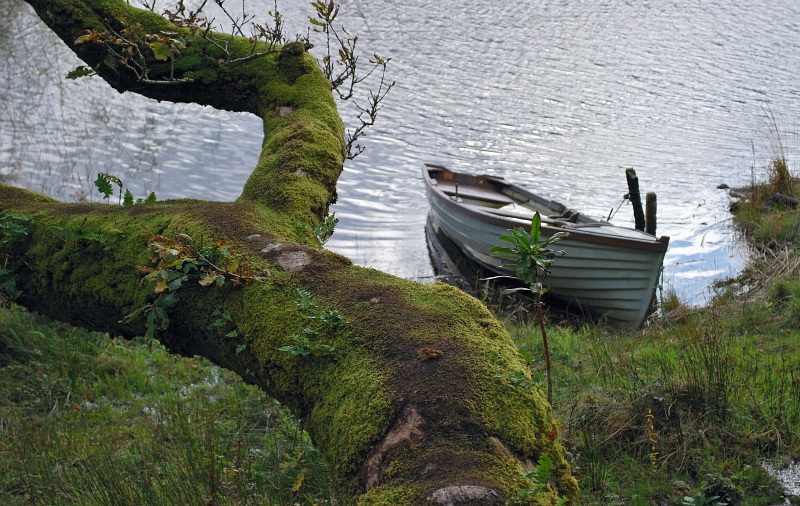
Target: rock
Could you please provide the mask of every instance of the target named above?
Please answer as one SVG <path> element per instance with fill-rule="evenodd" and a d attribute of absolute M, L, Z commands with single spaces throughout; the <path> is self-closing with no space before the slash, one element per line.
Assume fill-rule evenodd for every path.
<path fill-rule="evenodd" d="M 453 485 L 436 490 L 427 499 L 430 503 L 448 506 L 453 506 L 470 502 L 477 505 L 479 500 L 481 504 L 487 504 L 498 503 L 503 500 L 496 491 L 482 486 L 470 485 Z"/>
<path fill-rule="evenodd" d="M 293 251 L 280 254 L 277 260 L 279 264 L 284 270 L 292 272 L 298 272 L 303 270 L 311 261 L 311 256 L 304 251 Z"/>

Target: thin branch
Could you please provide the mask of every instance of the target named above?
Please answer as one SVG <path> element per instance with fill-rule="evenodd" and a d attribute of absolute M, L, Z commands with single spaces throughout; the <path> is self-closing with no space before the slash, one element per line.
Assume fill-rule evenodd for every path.
<path fill-rule="evenodd" d="M 364 147 L 355 143 L 361 136 L 366 136 L 365 130 L 374 125 L 378 113 L 382 108 L 382 102 L 387 94 L 396 83 L 394 81 L 390 83 L 385 81 L 386 65 L 389 60 L 379 60 L 382 67 L 382 73 L 380 83 L 377 92 L 370 91 L 369 107 L 362 107 L 355 103 L 356 108 L 360 111 L 357 116 L 357 119 L 361 124 L 351 133 L 348 129 L 346 143 L 346 147 L 347 159 L 353 159 L 364 151 Z"/>

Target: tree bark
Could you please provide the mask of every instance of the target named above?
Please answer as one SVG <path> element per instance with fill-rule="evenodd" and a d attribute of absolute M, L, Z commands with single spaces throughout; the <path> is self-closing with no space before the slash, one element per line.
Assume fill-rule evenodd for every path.
<path fill-rule="evenodd" d="M 343 127 L 327 82 L 312 57 L 293 44 L 278 53 L 239 64 L 220 65 L 212 48 L 199 39 L 174 62 L 191 84 L 144 84 L 113 63 L 99 45 L 73 44 L 89 28 L 134 20 L 153 30 L 164 29 L 166 20 L 113 0 L 28 0 L 43 20 L 98 73 L 120 91 L 131 90 L 161 100 L 192 101 L 220 108 L 253 112 L 263 118 L 265 137 L 259 162 L 237 203 L 170 201 L 124 207 L 99 204 L 63 204 L 33 192 L 0 184 L 0 258 L 20 293 L 17 303 L 60 320 L 124 336 L 142 335 L 147 327 L 143 317 L 123 324 L 124 317 L 156 300 L 152 285 L 143 282 L 137 267 L 152 265 L 148 238 L 156 234 L 169 238 L 192 236 L 196 243 L 211 244 L 223 240 L 253 272 L 263 273 L 263 279 L 217 287 L 188 282 L 176 290 L 181 300 L 169 310 L 170 327 L 155 336 L 175 353 L 203 356 L 234 371 L 293 409 L 328 463 L 337 497 L 345 504 L 552 504 L 560 497 L 577 498 L 577 485 L 564 458 L 558 426 L 538 387 L 520 387 L 507 380 L 517 371 L 527 372 L 503 326 L 479 302 L 444 284 L 423 285 L 355 266 L 345 258 L 318 247 L 310 229 L 327 215 L 344 158 Z M 308 292 L 318 310 L 336 309 L 345 319 L 319 327 L 308 355 L 285 352 L 311 325 L 306 309 L 296 303 L 299 289 Z M 521 475 L 546 453 L 556 465 L 548 484 L 535 484 Z M 225 326 L 214 325 L 221 311 L 231 316 Z M 247 42 L 236 39 L 230 45 L 245 53 Z"/>

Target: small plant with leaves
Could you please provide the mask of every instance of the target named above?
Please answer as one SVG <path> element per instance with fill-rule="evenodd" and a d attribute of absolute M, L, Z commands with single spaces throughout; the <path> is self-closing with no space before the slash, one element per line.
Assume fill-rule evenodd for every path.
<path fill-rule="evenodd" d="M 536 380 L 541 378 L 534 377 L 530 379 L 521 371 L 517 370 L 512 373 L 498 373 L 493 377 L 504 380 L 513 387 L 524 388 L 531 388 L 540 383 Z M 497 367 L 495 372 L 499 371 L 499 367 Z"/>
<path fill-rule="evenodd" d="M 181 233 L 172 238 L 157 234 L 151 234 L 149 241 L 150 250 L 156 255 L 150 258 L 152 266 L 139 266 L 138 269 L 145 274 L 141 281 L 153 284 L 153 292 L 157 297 L 155 301 L 138 309 L 124 318 L 123 323 L 133 322 L 140 314 L 147 314 L 147 337 L 152 338 L 156 330 L 166 330 L 169 324 L 168 310 L 180 300 L 177 293 L 187 282 L 195 281 L 202 287 L 233 285 L 238 286 L 247 281 L 266 281 L 270 272 L 264 271 L 258 274 L 252 274 L 248 260 L 222 241 L 218 241 L 208 246 L 196 245 L 193 238 L 187 234 Z M 213 325 L 220 326 L 232 321 L 229 313 L 211 314 L 217 317 Z M 226 337 L 236 337 L 230 331 Z"/>
<path fill-rule="evenodd" d="M 7 213 L 0 216 L 0 249 L 6 246 L 10 247 L 16 242 L 28 236 L 29 234 L 29 226 L 32 220 L 30 216 L 12 213 Z M 0 303 L 6 305 L 20 297 L 22 293 L 17 287 L 16 280 L 13 276 L 13 271 L 7 267 L 13 256 L 7 255 L 3 255 L 0 250 Z"/>
<path fill-rule="evenodd" d="M 288 353 L 293 357 L 315 355 L 329 355 L 335 353 L 335 347 L 316 341 L 320 334 L 315 330 L 310 328 L 306 328 L 300 333 L 295 333 L 289 337 L 293 344 L 280 347 L 277 350 Z"/>
<path fill-rule="evenodd" d="M 113 243 L 109 240 L 114 236 L 123 235 L 122 231 L 112 231 L 92 230 L 86 226 L 86 219 L 80 224 L 75 224 L 53 225 L 48 228 L 53 234 L 66 243 L 80 243 L 84 245 L 93 244 L 102 246 L 103 251 L 110 251 L 113 247 Z"/>
<path fill-rule="evenodd" d="M 320 341 L 324 334 L 334 331 L 345 322 L 344 316 L 336 309 L 319 310 L 316 303 L 312 299 L 311 293 L 298 288 L 295 303 L 308 324 L 301 332 L 288 336 L 292 343 L 278 348 L 278 351 L 289 353 L 292 357 L 315 355 L 319 356 L 330 355 L 335 352 L 335 347 L 321 342 Z"/>
<path fill-rule="evenodd" d="M 102 195 L 104 199 L 110 202 L 110 198 L 114 193 L 114 185 L 118 186 L 119 194 L 119 199 L 118 203 L 124 206 L 130 206 L 136 204 L 151 203 L 156 201 L 156 196 L 153 191 L 144 199 L 141 198 L 135 199 L 130 190 L 125 188 L 121 180 L 117 177 L 110 174 L 100 172 L 94 182 L 95 186 Z"/>
<path fill-rule="evenodd" d="M 239 333 L 235 326 L 232 315 L 229 311 L 223 311 L 217 308 L 212 312 L 211 316 L 215 318 L 214 322 L 212 323 L 212 327 L 218 328 L 223 331 L 231 329 L 223 335 L 227 338 L 234 339 L 238 337 Z M 235 351 L 237 355 L 247 349 L 247 344 L 241 343 L 236 346 Z"/>
<path fill-rule="evenodd" d="M 330 238 L 333 235 L 335 228 L 339 221 L 335 216 L 335 213 L 328 216 L 321 222 L 315 225 L 313 229 L 313 235 L 319 242 L 322 247 Z"/>
<path fill-rule="evenodd" d="M 528 498 L 535 497 L 543 492 L 546 492 L 550 486 L 548 483 L 553 473 L 555 466 L 551 458 L 545 453 L 540 455 L 536 466 L 532 469 L 522 473 L 523 477 L 532 483 L 532 487 L 518 492 L 516 496 L 516 501 L 522 501 Z M 566 504 L 567 498 L 561 498 L 557 504 L 560 505 Z"/>
<path fill-rule="evenodd" d="M 231 313 L 227 311 L 222 311 L 218 308 L 213 311 L 211 316 L 215 318 L 214 322 L 212 324 L 213 327 L 220 328 L 225 328 L 233 325 L 233 319 Z M 233 329 L 224 336 L 233 338 L 238 336 L 238 331 Z"/>
<path fill-rule="evenodd" d="M 140 271 L 147 273 L 143 280 L 155 283 L 154 292 L 159 293 L 168 289 L 173 291 L 181 287 L 182 283 L 194 278 L 202 286 L 222 286 L 229 282 L 236 287 L 246 280 L 265 281 L 270 272 L 266 271 L 256 274 L 251 272 L 249 262 L 223 240 L 217 241 L 208 246 L 196 245 L 193 238 L 187 234 L 181 233 L 172 238 L 157 234 L 150 235 L 149 248 L 157 255 L 151 258 L 152 267 L 139 267 Z"/>
<path fill-rule="evenodd" d="M 155 339 L 155 331 L 164 331 L 168 329 L 170 322 L 168 311 L 178 304 L 179 298 L 176 293 L 163 293 L 158 296 L 154 302 L 146 304 L 126 316 L 120 323 L 130 323 L 134 321 L 141 315 L 146 315 L 146 332 L 144 337 L 147 339 Z"/>
<path fill-rule="evenodd" d="M 28 235 L 30 231 L 28 227 L 33 218 L 25 215 L 13 213 L 5 213 L 0 218 L 0 246 L 7 246 Z"/>
<path fill-rule="evenodd" d="M 512 261 L 505 267 L 513 267 L 515 275 L 511 277 L 522 281 L 526 287 L 508 289 L 503 292 L 508 293 L 520 291 L 528 291 L 534 295 L 542 335 L 545 357 L 547 377 L 547 394 L 548 402 L 552 403 L 552 380 L 549 351 L 542 309 L 541 298 L 545 291 L 542 282 L 555 258 L 556 254 L 563 253 L 549 248 L 552 244 L 559 241 L 568 236 L 567 232 L 556 232 L 547 238 L 543 239 L 541 233 L 541 215 L 537 212 L 532 216 L 530 233 L 522 228 L 516 228 L 510 231 L 510 235 L 499 236 L 499 240 L 509 244 L 510 246 L 497 245 L 490 248 L 490 254 L 496 257 Z M 503 278 L 508 276 L 498 276 L 489 279 Z"/>

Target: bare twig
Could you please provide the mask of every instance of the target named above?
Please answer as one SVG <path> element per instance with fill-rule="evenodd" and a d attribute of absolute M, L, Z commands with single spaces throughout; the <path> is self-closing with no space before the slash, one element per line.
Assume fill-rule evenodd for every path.
<path fill-rule="evenodd" d="M 275 53 L 279 46 L 287 44 L 290 40 L 285 36 L 283 18 L 277 8 L 277 0 L 273 0 L 273 10 L 269 11 L 263 24 L 256 23 L 254 15 L 247 13 L 243 0 L 240 15 L 227 8 L 224 0 L 212 0 L 221 10 L 232 26 L 227 34 L 215 33 L 213 21 L 206 18 L 203 11 L 210 0 L 204 0 L 194 9 L 187 7 L 184 0 L 178 0 L 173 8 L 164 10 L 162 15 L 179 29 L 175 33 L 149 32 L 140 25 L 119 19 L 123 29 L 114 29 L 108 21 L 101 31 L 91 30 L 75 42 L 103 44 L 122 66 L 132 72 L 138 82 L 153 85 L 177 84 L 194 82 L 190 77 L 175 77 L 175 59 L 192 37 L 200 37 L 219 50 L 223 56 L 217 64 L 222 65 L 241 64 Z M 396 83 L 386 79 L 388 59 L 373 54 L 364 73 L 357 50 L 359 38 L 335 24 L 340 8 L 333 0 L 316 0 L 313 4 L 317 16 L 310 18 L 313 31 L 323 36 L 325 54 L 319 62 L 323 72 L 341 101 L 353 100 L 356 111 L 357 126 L 346 134 L 346 159 L 353 159 L 365 150 L 357 141 L 366 135 L 366 129 L 374 125 L 384 99 Z M 251 45 L 250 55 L 234 56 L 229 45 L 235 37 L 247 37 Z M 359 103 L 353 98 L 361 84 L 377 74 L 380 75 L 376 89 L 368 91 L 366 99 Z M 151 77 L 153 58 L 169 63 L 167 76 Z M 306 50 L 313 48 L 309 33 L 305 36 L 296 35 L 295 42 L 302 42 Z M 148 11 L 155 12 L 156 0 L 138 0 L 139 4 Z M 78 76 L 92 74 L 84 69 Z M 250 36 L 245 35 L 248 25 Z"/>
<path fill-rule="evenodd" d="M 357 119 L 361 124 L 351 133 L 348 129 L 346 143 L 347 158 L 351 160 L 363 152 L 364 147 L 359 144 L 355 144 L 359 138 L 366 135 L 364 132 L 367 128 L 374 125 L 378 113 L 382 107 L 382 102 L 387 94 L 396 83 L 393 81 L 390 83 L 385 80 L 386 66 L 389 60 L 383 60 L 375 54 L 375 61 L 379 61 L 378 65 L 382 67 L 380 83 L 376 92 L 369 91 L 369 102 L 367 107 L 361 107 L 358 103 L 354 102 L 354 104 L 359 111 Z"/>

